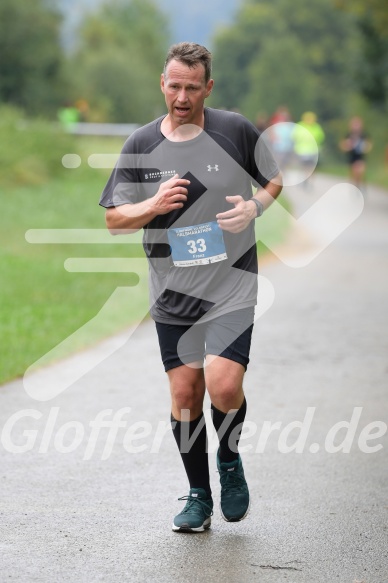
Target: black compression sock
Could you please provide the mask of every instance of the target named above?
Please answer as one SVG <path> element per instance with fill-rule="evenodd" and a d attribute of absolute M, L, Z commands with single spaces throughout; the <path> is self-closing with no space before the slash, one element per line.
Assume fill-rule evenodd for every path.
<path fill-rule="evenodd" d="M 203 413 L 197 419 L 190 421 L 178 421 L 171 415 L 172 430 L 180 452 L 189 482 L 191 488 L 203 488 L 210 496 L 211 493 L 208 462 L 207 443 L 207 437 L 205 419 Z"/>
<path fill-rule="evenodd" d="M 247 408 L 246 400 L 245 397 L 241 407 L 237 411 L 230 413 L 224 413 L 219 410 L 212 404 L 211 407 L 212 411 L 213 423 L 218 435 L 220 444 L 219 455 L 221 462 L 231 462 L 238 459 L 238 445 Z"/>

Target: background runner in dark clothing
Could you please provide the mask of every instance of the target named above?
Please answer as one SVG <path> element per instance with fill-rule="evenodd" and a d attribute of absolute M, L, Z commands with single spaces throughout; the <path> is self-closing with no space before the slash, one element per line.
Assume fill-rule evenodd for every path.
<path fill-rule="evenodd" d="M 340 142 L 340 148 L 347 153 L 348 162 L 350 169 L 350 177 L 354 185 L 360 188 L 364 180 L 366 169 L 366 163 L 365 159 L 366 155 L 372 148 L 372 144 L 367 134 L 364 130 L 362 117 L 354 116 L 349 123 L 349 132 L 345 138 L 345 139 Z"/>

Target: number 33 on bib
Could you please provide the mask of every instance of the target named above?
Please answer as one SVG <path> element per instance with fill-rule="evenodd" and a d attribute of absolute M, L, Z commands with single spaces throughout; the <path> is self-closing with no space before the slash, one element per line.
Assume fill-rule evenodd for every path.
<path fill-rule="evenodd" d="M 205 265 L 225 260 L 227 257 L 223 235 L 223 233 L 216 221 L 202 224 L 168 230 L 168 238 L 171 249 L 172 260 L 175 266 L 184 267 L 188 267 L 198 265 Z"/>

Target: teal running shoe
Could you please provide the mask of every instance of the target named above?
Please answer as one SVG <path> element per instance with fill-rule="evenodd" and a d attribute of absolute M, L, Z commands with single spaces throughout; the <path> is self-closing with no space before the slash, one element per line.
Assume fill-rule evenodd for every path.
<path fill-rule="evenodd" d="M 179 500 L 187 500 L 186 504 L 182 512 L 175 517 L 173 523 L 172 530 L 178 532 L 202 532 L 210 527 L 211 521 L 211 517 L 213 513 L 213 501 L 211 496 L 209 496 L 205 490 L 201 488 L 191 488 L 188 496 L 181 497 Z"/>
<path fill-rule="evenodd" d="M 229 522 L 235 522 L 243 520 L 249 512 L 250 500 L 248 487 L 245 478 L 240 454 L 237 460 L 230 462 L 221 462 L 219 458 L 219 451 L 217 454 L 217 465 L 220 476 L 221 490 L 221 495 L 220 506 L 222 517 Z"/>

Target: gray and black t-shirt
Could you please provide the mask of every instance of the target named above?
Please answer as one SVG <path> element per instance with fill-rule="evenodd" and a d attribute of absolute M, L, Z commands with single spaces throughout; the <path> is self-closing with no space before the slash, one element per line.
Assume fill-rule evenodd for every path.
<path fill-rule="evenodd" d="M 257 296 L 257 258 L 253 222 L 242 232 L 237 234 L 221 231 L 216 222 L 216 215 L 233 207 L 224 198 L 228 195 L 240 195 L 247 200 L 253 196 L 252 186 L 264 186 L 279 172 L 275 162 L 255 127 L 241 115 L 230 112 L 205 108 L 205 129 L 194 139 L 181 142 L 169 141 L 161 132 L 162 117 L 134 132 L 126 141 L 117 164 L 110 177 L 101 197 L 100 204 L 105 208 L 140 202 L 155 195 L 161 182 L 167 180 L 176 174 L 189 180 L 188 199 L 183 208 L 155 218 L 144 227 L 143 245 L 149 264 L 150 314 L 156 322 L 189 325 L 199 321 L 203 322 L 231 311 L 255 305 Z"/>

